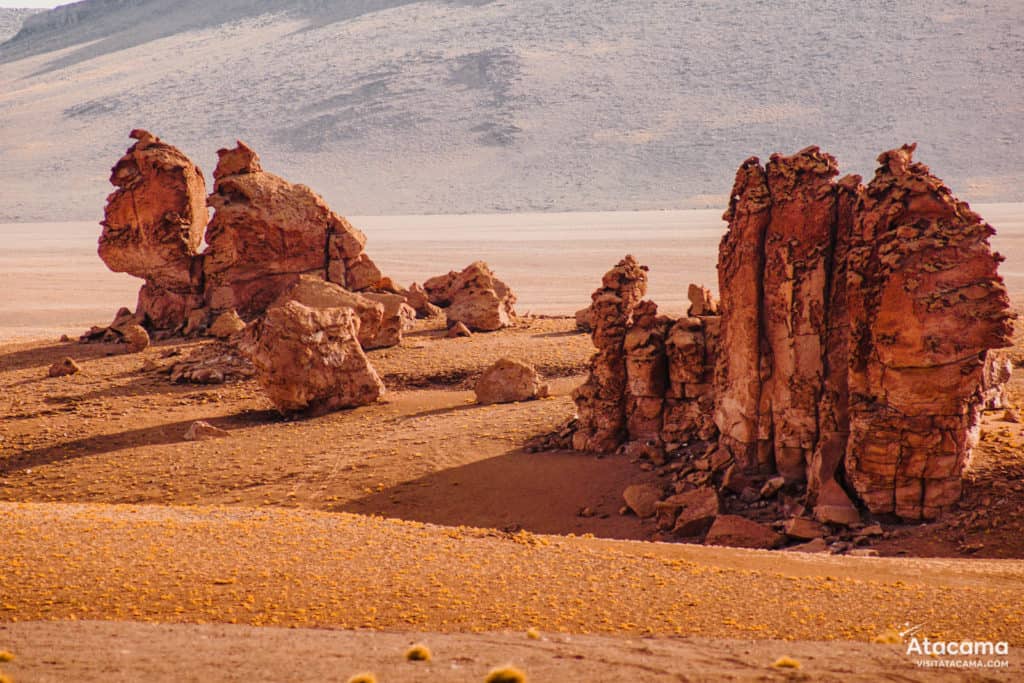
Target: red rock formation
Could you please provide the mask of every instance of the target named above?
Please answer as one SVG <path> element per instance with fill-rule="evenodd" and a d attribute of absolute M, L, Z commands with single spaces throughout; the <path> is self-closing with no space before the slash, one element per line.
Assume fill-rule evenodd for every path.
<path fill-rule="evenodd" d="M 848 273 L 851 327 L 849 375 L 850 431 L 845 470 L 857 494 L 872 512 L 894 512 L 904 518 L 933 518 L 956 501 L 961 493 L 961 474 L 976 438 L 983 367 L 988 350 L 1010 346 L 1012 329 L 1008 295 L 996 268 L 1002 259 L 990 250 L 989 239 L 995 230 L 949 191 L 923 164 L 912 162 L 913 145 L 881 154 L 880 167 L 864 193 L 851 240 Z"/>
<path fill-rule="evenodd" d="M 240 141 L 235 149 L 218 151 L 220 159 L 214 174 L 215 187 L 207 202 L 216 210 L 206 234 L 208 247 L 204 254 L 207 302 L 215 310 L 234 308 L 244 317 L 259 315 L 286 288 L 305 273 L 314 273 L 354 291 L 374 286 L 383 276 L 363 250 L 366 239 L 362 233 L 330 209 L 320 196 L 304 185 L 292 184 L 273 174 L 263 171 L 256 153 Z"/>
<path fill-rule="evenodd" d="M 514 306 L 516 297 L 509 287 L 497 278 L 485 262 L 476 261 L 459 273 L 452 272 L 425 281 L 423 286 L 430 303 L 444 308 L 449 327 L 462 322 L 470 331 L 493 331 L 506 327 L 515 316 Z"/>
<path fill-rule="evenodd" d="M 534 367 L 527 363 L 508 358 L 501 358 L 482 373 L 474 388 L 476 399 L 479 404 L 486 405 L 498 403 L 508 403 L 548 397 L 548 385 L 544 383 Z"/>
<path fill-rule="evenodd" d="M 832 157 L 811 146 L 791 156 L 774 155 L 763 169 L 756 158 L 746 160 L 738 172 L 726 217 L 730 226 L 721 244 L 719 265 L 720 317 L 704 315 L 671 320 L 658 316 L 655 303 L 638 301 L 647 283 L 635 261 L 627 260 L 608 273 L 589 310 L 594 322 L 595 355 L 588 381 L 573 395 L 580 415 L 572 446 L 578 449 L 610 451 L 627 442 L 624 452 L 658 461 L 690 442 L 717 440 L 682 486 L 715 484 L 756 501 L 758 482 L 773 477 L 759 497 L 779 496 L 778 506 L 788 515 L 812 510 L 820 522 L 850 524 L 861 520 L 854 498 L 874 513 L 895 513 L 907 519 L 934 518 L 960 497 L 960 476 L 976 437 L 979 409 L 998 403 L 1007 365 L 992 359 L 992 350 L 1011 345 L 1009 301 L 987 239 L 994 231 L 924 167 L 911 161 L 912 146 L 883 154 L 874 180 L 865 189 L 856 175 L 833 181 L 838 169 Z M 691 312 L 716 311 L 710 291 L 691 285 Z"/>
<path fill-rule="evenodd" d="M 646 292 L 647 282 L 647 266 L 641 266 L 632 255 L 626 257 L 603 276 L 602 286 L 592 294 L 593 329 L 592 338 L 597 350 L 590 362 L 590 374 L 586 383 L 575 390 L 573 396 L 579 415 L 579 425 L 573 437 L 573 447 L 577 450 L 604 452 L 614 450 L 623 440 L 626 434 L 627 399 L 626 394 L 627 375 L 624 345 L 627 332 L 633 321 L 634 310 Z"/>
<path fill-rule="evenodd" d="M 208 217 L 205 201 L 205 184 L 201 170 L 180 151 L 144 130 L 133 130 L 129 136 L 137 140 L 111 170 L 110 182 L 118 188 L 108 198 L 98 250 L 99 256 L 112 271 L 129 273 L 146 281 L 140 293 L 136 313 L 138 319 L 155 329 L 174 329 L 184 324 L 190 310 L 201 305 L 202 274 L 195 262 Z"/>

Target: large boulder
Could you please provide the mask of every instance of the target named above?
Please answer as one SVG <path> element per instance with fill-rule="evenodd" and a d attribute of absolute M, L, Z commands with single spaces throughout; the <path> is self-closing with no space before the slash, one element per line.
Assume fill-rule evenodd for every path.
<path fill-rule="evenodd" d="M 205 235 L 208 247 L 204 253 L 205 292 L 208 303 L 216 310 L 235 308 L 244 318 L 258 315 L 303 274 L 312 273 L 352 290 L 361 290 L 375 285 L 383 276 L 364 251 L 365 235 L 330 209 L 320 196 L 304 185 L 294 184 L 263 170 L 257 154 L 244 143 L 238 142 L 237 148 L 218 150 L 219 162 L 214 174 L 215 184 L 207 203 L 216 210 Z"/>
<path fill-rule="evenodd" d="M 465 324 L 471 331 L 493 331 L 506 327 L 515 316 L 514 306 L 516 298 L 509 287 L 495 276 L 486 263 L 479 261 L 473 263 L 451 280 L 444 295 L 439 300 L 449 302 L 445 311 L 449 326 L 459 322 Z"/>
<path fill-rule="evenodd" d="M 139 294 L 136 315 L 152 329 L 174 329 L 184 324 L 191 309 L 201 305 L 202 274 L 197 257 L 208 219 L 205 182 L 201 171 L 184 153 L 144 130 L 133 130 L 129 136 L 136 141 L 112 169 L 110 181 L 117 189 L 108 196 L 98 248 L 99 256 L 112 271 L 128 273 L 146 280 Z"/>
<path fill-rule="evenodd" d="M 373 403 L 384 393 L 384 385 L 364 353 L 357 339 L 359 319 L 352 308 L 311 308 L 293 300 L 270 308 L 255 330 L 255 343 L 252 356 L 258 382 L 277 409 L 284 414 L 299 412 L 317 414 Z"/>
<path fill-rule="evenodd" d="M 279 305 L 289 301 L 295 301 L 312 308 L 349 308 L 355 311 L 358 321 L 358 339 L 363 349 L 371 349 L 394 344 L 382 343 L 385 315 L 385 305 L 360 294 L 353 293 L 338 285 L 324 280 L 314 275 L 302 275 L 278 296 L 274 304 Z"/>
<path fill-rule="evenodd" d="M 546 397 L 548 393 L 548 386 L 544 384 L 533 366 L 513 359 L 504 358 L 496 362 L 483 372 L 475 386 L 476 401 L 481 404 L 508 403 Z"/>

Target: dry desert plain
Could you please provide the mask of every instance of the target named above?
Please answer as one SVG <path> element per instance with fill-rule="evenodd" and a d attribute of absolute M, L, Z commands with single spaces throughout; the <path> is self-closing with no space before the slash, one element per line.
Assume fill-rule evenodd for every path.
<path fill-rule="evenodd" d="M 653 522 L 620 513 L 623 487 L 668 474 L 622 456 L 596 457 L 568 452 L 526 453 L 522 446 L 530 437 L 557 429 L 572 413 L 571 390 L 583 380 L 592 344 L 569 317 L 521 316 L 512 328 L 462 339 L 447 339 L 441 323 L 421 321 L 398 347 L 368 352 L 389 391 L 381 403 L 310 419 L 282 419 L 252 380 L 207 386 L 173 384 L 160 369 L 207 341 L 160 341 L 139 354 L 125 354 L 121 345 L 13 339 L 0 343 L 0 536 L 0 648 L 16 655 L 0 668 L 16 681 L 113 680 L 346 680 L 355 673 L 372 670 L 380 681 L 482 681 L 492 667 L 512 662 L 533 681 L 830 680 L 1000 680 L 1021 675 L 1024 559 L 1024 429 L 1000 412 L 986 415 L 982 440 L 966 477 L 966 495 L 956 511 L 931 524 L 885 524 L 885 536 L 871 544 L 882 558 L 747 550 L 659 542 Z M 930 638 L 1009 641 L 1008 668 L 963 670 L 920 668 L 902 645 L 871 642 L 881 634 L 919 623 Z M 552 384 L 550 399 L 482 407 L 473 403 L 473 380 L 486 366 L 505 355 L 530 360 Z M 194 420 L 205 420 L 229 432 L 224 439 L 190 442 L 182 437 Z M 46 377 L 49 365 L 70 354 L 83 371 L 63 379 Z M 402 653 L 416 641 L 433 649 L 431 662 L 407 662 Z M 1014 405 L 1024 405 L 1024 377 L 1017 375 L 1009 390 Z M 783 655 L 799 661 L 799 670 L 771 666 Z M 593 263 L 593 282 L 611 262 Z M 1024 358 L 1024 344 L 1018 332 L 1016 358 Z"/>

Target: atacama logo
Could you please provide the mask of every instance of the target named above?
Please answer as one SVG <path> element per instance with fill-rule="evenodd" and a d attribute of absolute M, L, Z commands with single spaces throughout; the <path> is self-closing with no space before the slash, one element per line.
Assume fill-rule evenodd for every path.
<path fill-rule="evenodd" d="M 926 637 L 918 637 L 918 633 L 923 627 L 923 623 L 914 626 L 910 626 L 899 633 L 900 638 L 906 643 L 906 652 L 908 656 L 926 657 L 930 659 L 916 659 L 915 664 L 921 668 L 1009 668 L 1009 659 L 993 659 L 1000 656 L 1004 657 L 1009 655 L 1009 643 L 1004 641 L 970 640 L 949 641 L 939 640 L 930 640 Z"/>

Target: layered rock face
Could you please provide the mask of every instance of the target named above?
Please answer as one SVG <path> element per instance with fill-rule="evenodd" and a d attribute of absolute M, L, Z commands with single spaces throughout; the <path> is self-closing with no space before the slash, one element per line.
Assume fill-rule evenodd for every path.
<path fill-rule="evenodd" d="M 320 414 L 339 409 L 369 404 L 377 400 L 384 392 L 383 383 L 366 357 L 358 341 L 359 318 L 351 308 L 311 308 L 293 300 L 271 307 L 256 328 L 252 359 L 258 381 L 277 409 L 283 413 L 306 412 L 310 414 Z"/>
<path fill-rule="evenodd" d="M 985 353 L 1009 344 L 1009 302 L 987 239 L 994 232 L 921 164 L 912 163 L 913 146 L 884 153 L 874 179 L 865 189 L 854 176 L 835 182 L 836 160 L 812 147 L 786 158 L 775 154 L 763 169 L 754 158 L 741 167 L 726 219 L 731 223 L 722 245 L 719 270 L 724 319 L 715 392 L 720 441 L 747 472 L 778 472 L 790 483 L 808 484 L 808 499 L 822 521 L 852 521 L 851 492 L 874 513 L 894 513 L 908 519 L 933 518 L 959 498 L 961 473 L 972 447 Z"/>
<path fill-rule="evenodd" d="M 208 218 L 205 183 L 201 170 L 180 151 L 144 130 L 133 130 L 129 136 L 136 141 L 112 169 L 110 181 L 117 189 L 108 196 L 98 250 L 99 256 L 112 271 L 128 273 L 146 280 L 140 292 L 136 314 L 140 320 L 157 329 L 175 328 L 185 322 L 189 311 L 200 306 L 202 301 L 202 272 L 197 257 Z"/>
<path fill-rule="evenodd" d="M 851 325 L 849 377 L 850 438 L 847 450 L 846 474 L 857 493 L 873 512 L 893 512 L 906 518 L 933 517 L 960 497 L 962 470 L 977 438 L 984 364 L 989 349 L 1011 346 L 1012 326 L 1008 295 L 997 270 L 1001 258 L 990 251 L 989 238 L 995 230 L 955 197 L 923 164 L 912 162 L 913 145 L 881 154 L 879 170 L 864 192 L 851 241 L 848 263 L 848 294 Z"/>
<path fill-rule="evenodd" d="M 577 449 L 608 451 L 628 442 L 627 452 L 652 456 L 691 441 L 707 442 L 710 457 L 727 476 L 717 484 L 727 488 L 778 475 L 779 484 L 805 492 L 801 499 L 820 521 L 843 524 L 860 521 L 855 499 L 875 513 L 894 513 L 909 519 L 934 518 L 959 498 L 961 475 L 976 437 L 980 409 L 996 401 L 1005 364 L 991 358 L 992 350 L 1010 345 L 1011 319 L 1008 297 L 987 239 L 995 232 L 923 166 L 912 161 L 913 145 L 879 156 L 880 167 L 866 188 L 855 175 L 836 181 L 837 161 L 813 146 L 791 156 L 774 155 L 764 167 L 753 157 L 739 168 L 725 219 L 730 223 L 719 253 L 719 306 L 702 287 L 691 286 L 691 315 L 675 321 L 658 315 L 654 303 L 640 301 L 647 277 L 631 276 L 640 267 L 629 258 L 607 274 L 590 307 L 597 349 L 588 381 L 575 394 L 580 423 L 572 442 Z"/>
<path fill-rule="evenodd" d="M 640 265 L 632 255 L 626 257 L 604 275 L 601 287 L 593 293 L 591 306 L 593 326 L 592 339 L 598 351 L 591 359 L 589 379 L 574 391 L 573 397 L 579 416 L 579 426 L 573 437 L 573 447 L 578 450 L 611 451 L 624 441 L 626 434 L 626 417 L 628 397 L 626 391 L 627 377 L 625 343 L 627 333 L 633 322 L 633 313 L 647 290 L 647 267 Z"/>
<path fill-rule="evenodd" d="M 334 213 L 318 195 L 304 185 L 293 184 L 262 169 L 257 154 L 240 141 L 235 149 L 218 151 L 219 163 L 214 173 L 215 185 L 208 204 L 216 210 L 206 232 L 208 247 L 204 255 L 207 303 L 215 310 L 236 309 L 244 318 L 258 315 L 302 274 L 312 273 L 354 291 L 374 287 L 383 277 L 364 251 L 365 236 L 340 216 Z"/>

